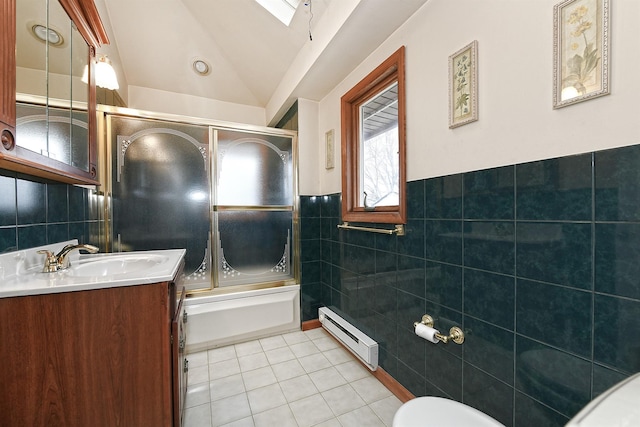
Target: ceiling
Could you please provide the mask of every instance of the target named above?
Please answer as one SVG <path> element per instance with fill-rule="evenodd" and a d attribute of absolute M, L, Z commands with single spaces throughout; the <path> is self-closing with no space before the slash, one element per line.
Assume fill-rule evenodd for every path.
<path fill-rule="evenodd" d="M 229 102 L 266 108 L 268 122 L 276 119 L 299 97 L 319 101 L 428 0 L 301 0 L 289 28 L 283 24 L 253 0 L 95 0 L 111 43 L 99 48 L 98 53 L 108 53 L 118 73 L 121 87 L 137 86 L 209 98 Z M 191 66 L 195 58 L 204 60 L 211 65 L 211 72 L 205 76 L 196 75 Z"/>

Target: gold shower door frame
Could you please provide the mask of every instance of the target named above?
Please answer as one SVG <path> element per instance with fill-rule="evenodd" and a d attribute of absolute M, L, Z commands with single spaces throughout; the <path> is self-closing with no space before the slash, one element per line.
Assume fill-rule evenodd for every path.
<path fill-rule="evenodd" d="M 113 142 L 110 117 L 117 116 L 133 119 L 148 119 L 180 124 L 203 126 L 209 126 L 209 195 L 210 199 L 209 224 L 211 282 L 208 288 L 189 290 L 189 295 L 227 293 L 300 283 L 300 239 L 297 132 L 288 130 L 251 125 L 238 124 L 185 116 L 143 111 L 126 108 L 98 105 L 97 111 L 98 119 L 98 136 L 100 153 L 98 174 L 101 185 L 95 194 L 101 201 L 101 220 L 103 224 L 99 238 L 100 247 L 103 252 L 114 252 L 115 244 L 112 227 L 113 215 L 113 180 L 115 171 L 112 170 L 113 160 Z M 291 160 L 292 164 L 292 206 L 217 206 L 216 184 L 217 170 L 217 134 L 218 130 L 235 131 L 262 135 L 291 138 L 292 146 Z M 217 212 L 240 209 L 250 212 L 292 211 L 291 260 L 292 277 L 287 279 L 228 286 L 221 287 L 218 278 L 218 261 L 220 257 L 217 243 L 218 225 Z"/>

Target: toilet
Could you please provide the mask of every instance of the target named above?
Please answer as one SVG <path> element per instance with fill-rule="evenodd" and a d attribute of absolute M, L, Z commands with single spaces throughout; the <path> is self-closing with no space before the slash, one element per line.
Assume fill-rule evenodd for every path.
<path fill-rule="evenodd" d="M 465 404 L 452 400 L 439 397 L 427 396 L 413 399 L 400 406 L 393 419 L 392 427 L 460 427 L 464 426 L 483 427 L 504 427 L 504 425 L 487 415 Z"/>
<path fill-rule="evenodd" d="M 399 408 L 393 419 L 392 427 L 461 427 L 465 426 L 482 427 L 505 427 L 501 423 L 481 412 L 464 404 L 448 399 L 437 397 L 420 397 L 408 401 Z M 571 419 L 565 427 L 599 427 L 640 426 L 640 372 L 616 384 L 593 400 Z"/>

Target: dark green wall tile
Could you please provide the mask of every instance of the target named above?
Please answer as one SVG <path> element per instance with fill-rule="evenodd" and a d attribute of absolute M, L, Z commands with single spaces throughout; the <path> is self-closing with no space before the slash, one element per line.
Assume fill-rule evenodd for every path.
<path fill-rule="evenodd" d="M 21 226 L 17 228 L 18 240 L 18 248 L 30 248 L 38 246 L 42 246 L 47 244 L 47 235 L 46 233 L 47 229 L 46 225 L 31 225 L 29 226 Z"/>
<path fill-rule="evenodd" d="M 301 228 L 300 237 L 302 239 L 316 239 L 320 238 L 321 234 L 321 219 L 316 217 L 304 217 L 300 219 Z"/>
<path fill-rule="evenodd" d="M 480 410 L 490 416 L 507 426 L 511 426 L 513 418 L 513 388 L 468 364 L 464 363 L 464 368 L 463 403 Z"/>
<path fill-rule="evenodd" d="M 514 219 L 514 166 L 503 167 L 466 173 L 464 175 L 464 195 L 463 218 L 470 219 L 503 220 Z"/>
<path fill-rule="evenodd" d="M 421 321 L 422 317 L 426 312 L 425 300 L 414 295 L 406 293 L 402 291 L 397 291 L 397 321 L 399 329 L 403 329 L 412 333 L 414 332 L 414 323 Z"/>
<path fill-rule="evenodd" d="M 17 224 L 16 193 L 16 179 L 13 177 L 0 175 L 0 226 L 15 225 Z"/>
<path fill-rule="evenodd" d="M 515 266 L 515 255 L 514 226 L 513 222 L 477 222 L 465 221 L 464 226 L 464 241 L 463 245 L 464 255 L 464 266 L 505 274 L 514 274 Z"/>
<path fill-rule="evenodd" d="M 426 290 L 425 297 L 430 301 L 446 306 L 455 310 L 462 311 L 462 267 L 428 261 L 426 262 Z"/>
<path fill-rule="evenodd" d="M 591 354 L 592 336 L 592 317 L 591 313 L 592 293 L 527 280 L 517 279 L 516 321 L 518 333 L 588 358 Z M 561 332 L 558 331 L 558 325 L 561 325 Z"/>
<path fill-rule="evenodd" d="M 462 221 L 458 220 L 425 220 L 425 236 L 426 258 L 430 260 L 444 262 L 458 265 L 462 265 L 463 247 Z"/>
<path fill-rule="evenodd" d="M 398 359 L 421 377 L 425 379 L 425 369 L 426 357 L 425 348 L 427 341 L 417 336 L 414 332 L 402 328 L 398 328 L 398 348 L 403 350 L 398 352 Z"/>
<path fill-rule="evenodd" d="M 400 255 L 397 258 L 398 262 L 397 277 L 397 288 L 403 291 L 417 296 L 423 298 L 425 297 L 425 262 L 423 259 Z"/>
<path fill-rule="evenodd" d="M 510 330 L 514 330 L 515 288 L 514 278 L 510 276 L 505 276 L 469 269 L 464 269 L 464 307 L 465 313 L 482 320 Z"/>
<path fill-rule="evenodd" d="M 576 220 L 589 221 L 592 217 L 591 201 L 592 197 L 592 154 L 585 154 L 516 165 L 517 201 L 517 218 L 527 220 Z"/>
<path fill-rule="evenodd" d="M 595 225 L 595 291 L 629 298 L 640 299 L 640 224 L 634 223 L 600 224 Z"/>
<path fill-rule="evenodd" d="M 466 333 L 464 345 L 465 349 L 465 361 L 486 372 L 506 383 L 512 385 L 514 384 L 514 362 L 515 358 L 514 345 L 514 333 L 479 320 L 466 316 L 464 322 L 464 329 Z"/>
<path fill-rule="evenodd" d="M 546 346 L 518 335 L 516 342 L 516 388 L 526 394 L 568 417 L 572 417 L 590 401 L 591 379 L 591 363 L 585 360 L 551 347 Z"/>
<path fill-rule="evenodd" d="M 85 215 L 87 201 L 86 196 L 86 191 L 88 191 L 83 188 L 74 186 L 69 186 L 68 190 L 69 204 L 69 221 L 83 221 L 87 219 Z"/>
<path fill-rule="evenodd" d="M 9 252 L 17 250 L 17 227 L 5 227 L 0 229 L 0 253 Z"/>
<path fill-rule="evenodd" d="M 595 218 L 599 221 L 640 221 L 640 144 L 628 147 L 595 152 Z"/>
<path fill-rule="evenodd" d="M 405 364 L 402 360 L 398 360 L 397 367 L 397 375 L 396 377 L 399 382 L 415 396 L 422 396 L 426 395 L 427 386 L 424 377 L 420 375 Z M 433 391 L 429 394 L 432 395 Z"/>
<path fill-rule="evenodd" d="M 47 184 L 47 222 L 51 223 L 54 222 L 68 222 L 69 220 L 68 200 L 67 193 L 68 186 L 60 184 Z"/>
<path fill-rule="evenodd" d="M 424 188 L 425 182 L 424 180 L 420 180 L 416 181 L 411 181 L 406 183 L 406 191 L 407 203 L 406 205 L 408 218 L 413 218 L 422 219 L 425 215 L 425 192 Z"/>
<path fill-rule="evenodd" d="M 593 398 L 595 398 L 616 384 L 622 381 L 629 376 L 629 375 L 595 364 L 593 365 Z"/>
<path fill-rule="evenodd" d="M 18 225 L 38 224 L 42 224 L 46 222 L 46 184 L 22 179 L 17 179 L 17 215 Z"/>
<path fill-rule="evenodd" d="M 544 223 L 516 222 L 516 240 L 517 250 L 516 269 L 518 276 L 531 279 L 554 283 L 584 289 L 591 289 L 592 285 L 592 252 L 591 224 L 559 223 Z"/>
<path fill-rule="evenodd" d="M 425 341 L 426 360 L 425 379 L 439 389 L 443 391 L 451 398 L 458 401 L 462 401 L 462 367 L 463 363 L 461 359 L 452 355 L 443 348 L 448 345 L 434 344 Z"/>
<path fill-rule="evenodd" d="M 316 239 L 311 240 L 300 240 L 301 250 L 301 262 L 317 261 L 317 260 L 321 259 L 320 246 L 320 240 Z"/>
<path fill-rule="evenodd" d="M 520 427 L 563 427 L 569 420 L 569 418 L 550 408 L 519 392 L 516 392 L 515 403 L 515 426 Z"/>
<path fill-rule="evenodd" d="M 55 243 L 64 241 L 68 240 L 68 226 L 67 222 L 62 224 L 47 224 L 46 227 L 47 239 L 47 243 Z"/>
<path fill-rule="evenodd" d="M 428 179 L 425 182 L 425 212 L 426 218 L 441 219 L 462 219 L 462 187 L 463 183 L 462 174 L 457 174 L 448 176 Z"/>
<path fill-rule="evenodd" d="M 423 258 L 425 257 L 425 221 L 421 219 L 409 219 L 405 227 L 405 236 L 399 236 L 397 245 L 398 253 L 411 256 Z"/>
<path fill-rule="evenodd" d="M 314 196 L 300 196 L 300 217 L 303 218 L 316 217 L 320 217 L 320 208 L 321 204 L 320 197 Z"/>
<path fill-rule="evenodd" d="M 629 373 L 640 372 L 640 329 L 638 325 L 638 315 L 640 311 L 640 301 L 626 299 L 595 294 L 594 335 L 601 338 L 595 340 L 594 347 L 594 360 L 601 363 Z"/>
<path fill-rule="evenodd" d="M 385 316 L 375 316 L 375 337 L 377 341 L 387 354 L 393 355 L 397 355 L 397 324 L 394 319 L 390 319 Z"/>

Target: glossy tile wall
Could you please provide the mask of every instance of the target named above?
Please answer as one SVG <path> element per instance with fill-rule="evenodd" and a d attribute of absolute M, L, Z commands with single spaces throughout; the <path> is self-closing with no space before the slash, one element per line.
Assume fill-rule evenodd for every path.
<path fill-rule="evenodd" d="M 408 219 L 406 236 L 396 237 L 336 229 L 340 219 L 340 194 L 301 198 L 302 250 L 302 299 L 304 320 L 316 318 L 318 305 L 338 307 L 381 344 L 381 366 L 414 394 L 446 396 L 478 408 L 508 426 L 561 426 L 590 400 L 621 379 L 640 369 L 640 145 L 424 180 L 408 182 Z M 447 331 L 454 324 L 462 326 L 468 335 L 464 346 L 427 343 L 413 334 L 412 326 L 425 312 L 435 317 L 438 329 Z"/>
<path fill-rule="evenodd" d="M 76 238 L 81 243 L 99 244 L 97 237 L 101 229 L 99 218 L 98 200 L 92 190 L 71 185 L 36 181 L 28 177 L 8 171 L 0 170 L 0 253 L 24 249 Z"/>

